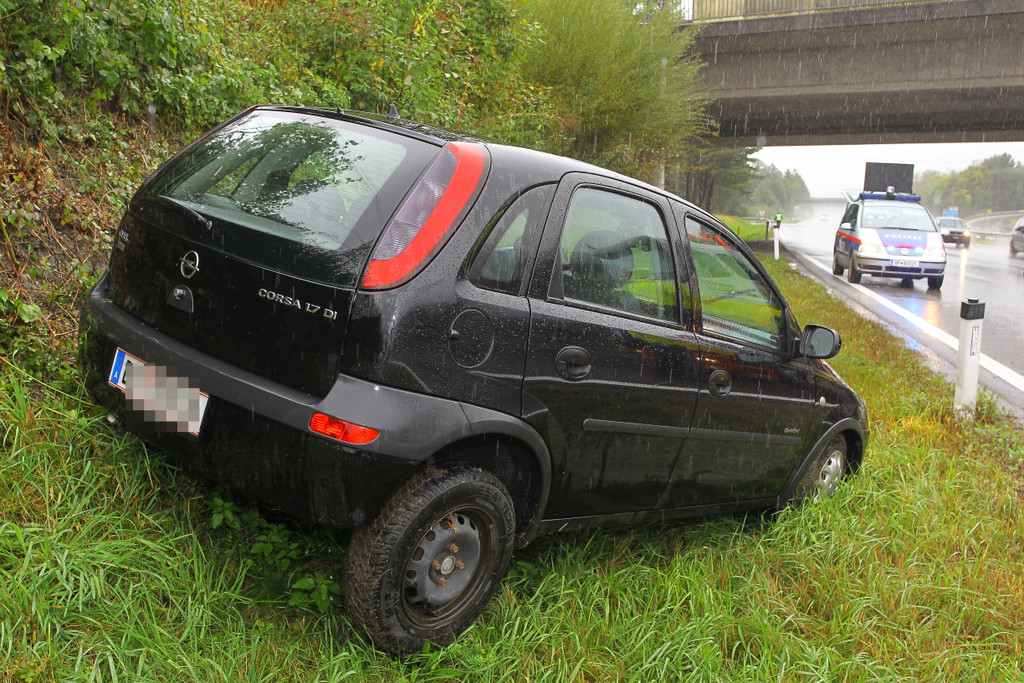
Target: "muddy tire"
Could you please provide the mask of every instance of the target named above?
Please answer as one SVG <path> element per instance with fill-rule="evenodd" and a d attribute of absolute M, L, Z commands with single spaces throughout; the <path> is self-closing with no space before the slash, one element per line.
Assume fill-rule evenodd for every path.
<path fill-rule="evenodd" d="M 829 442 L 827 446 L 809 467 L 798 485 L 794 498 L 794 502 L 815 501 L 831 497 L 837 490 L 841 482 L 849 472 L 846 443 L 845 439 L 840 436 L 836 436 Z"/>
<path fill-rule="evenodd" d="M 414 477 L 391 497 L 377 518 L 368 526 L 356 532 L 347 551 L 343 577 L 344 600 L 354 625 L 366 632 L 381 649 L 397 655 L 419 652 L 425 644 L 448 645 L 482 613 L 504 574 L 512 551 L 515 530 L 513 502 L 503 484 L 492 474 L 460 465 L 449 469 L 430 469 Z"/>
<path fill-rule="evenodd" d="M 933 290 L 937 290 L 941 288 L 944 281 L 944 274 L 939 276 L 929 276 L 927 279 L 928 289 Z"/>

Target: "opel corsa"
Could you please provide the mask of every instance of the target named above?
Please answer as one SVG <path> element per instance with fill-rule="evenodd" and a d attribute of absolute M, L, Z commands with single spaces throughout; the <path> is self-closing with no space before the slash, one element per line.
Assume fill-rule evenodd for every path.
<path fill-rule="evenodd" d="M 98 400 L 194 470 L 290 514 L 354 531 L 342 569 L 344 599 L 353 622 L 387 652 L 406 653 L 453 641 L 486 608 L 514 551 L 544 532 L 598 524 L 777 508 L 789 502 L 828 496 L 861 462 L 869 436 L 864 403 L 823 360 L 839 352 L 840 338 L 828 327 L 800 326 L 784 298 L 746 245 L 708 213 L 664 191 L 574 160 L 473 139 L 398 120 L 311 109 L 261 106 L 246 111 L 193 143 L 148 178 L 130 202 L 115 238 L 108 271 L 91 292 L 83 311 L 80 354 L 87 384 Z"/>

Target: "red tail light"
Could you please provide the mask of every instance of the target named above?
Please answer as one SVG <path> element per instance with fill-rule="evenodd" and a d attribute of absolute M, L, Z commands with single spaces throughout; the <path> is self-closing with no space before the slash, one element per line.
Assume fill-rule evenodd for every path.
<path fill-rule="evenodd" d="M 379 434 L 378 430 L 346 422 L 321 413 L 315 413 L 310 420 L 310 429 L 314 432 L 346 443 L 358 445 L 367 444 L 376 439 Z"/>
<path fill-rule="evenodd" d="M 482 145 L 470 143 L 450 143 L 445 147 L 407 198 L 386 228 L 375 250 L 363 280 L 363 287 L 377 289 L 394 287 L 412 278 L 445 243 L 457 224 L 457 220 L 467 206 L 480 185 L 486 165 L 486 153 Z"/>

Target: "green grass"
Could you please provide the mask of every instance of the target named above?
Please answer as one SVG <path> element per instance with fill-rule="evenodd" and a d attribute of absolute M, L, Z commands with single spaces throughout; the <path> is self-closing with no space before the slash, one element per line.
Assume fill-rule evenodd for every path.
<path fill-rule="evenodd" d="M 338 607 L 293 599 L 302 576 L 329 582 L 343 551 L 324 544 L 322 532 L 273 525 L 184 475 L 137 439 L 110 428 L 72 382 L 62 390 L 34 381 L 5 361 L 0 366 L 0 681 L 617 681 L 798 681 L 1021 680 L 1024 676 L 1024 523 L 1020 495 L 1024 448 L 1019 427 L 999 416 L 990 401 L 983 401 L 973 424 L 954 421 L 950 386 L 924 369 L 919 359 L 881 326 L 864 320 L 782 262 L 767 264 L 803 323 L 818 322 L 842 331 L 845 346 L 832 364 L 866 398 L 872 418 L 872 440 L 862 471 L 827 502 L 788 510 L 771 520 L 728 517 L 671 526 L 647 525 L 544 537 L 516 554 L 498 595 L 476 625 L 447 650 L 396 660 L 379 654 L 352 631 Z M 271 531 L 284 533 L 287 541 L 256 546 Z M 269 546 L 293 549 L 287 553 L 265 552 Z"/>
<path fill-rule="evenodd" d="M 745 241 L 757 241 L 765 239 L 765 224 L 763 220 L 756 223 L 750 223 L 742 218 L 728 215 L 715 215 L 721 221 L 741 238 Z M 770 231 L 767 237 L 771 238 Z"/>

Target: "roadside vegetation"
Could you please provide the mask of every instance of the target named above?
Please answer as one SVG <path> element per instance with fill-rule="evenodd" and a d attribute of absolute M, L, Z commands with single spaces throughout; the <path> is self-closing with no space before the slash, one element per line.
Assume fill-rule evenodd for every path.
<path fill-rule="evenodd" d="M 768 265 L 803 321 L 832 325 L 844 334 L 844 348 L 833 365 L 867 400 L 872 420 L 871 445 L 863 468 L 833 499 L 764 518 L 727 517 L 667 526 L 652 525 L 547 536 L 516 554 L 501 590 L 480 621 L 451 648 L 398 661 L 379 654 L 351 630 L 338 605 L 335 577 L 345 538 L 271 517 L 183 473 L 134 437 L 109 426 L 78 385 L 64 348 L 57 378 L 43 384 L 5 356 L 0 375 L 0 679 L 17 681 L 74 680 L 334 681 L 465 680 L 603 681 L 608 680 L 1012 680 L 1024 675 L 1024 576 L 1020 487 L 1024 450 L 1020 429 L 984 398 L 972 422 L 956 422 L 951 405 L 951 388 L 879 324 L 863 320 L 783 262 Z"/>
<path fill-rule="evenodd" d="M 1016 680 L 1024 675 L 1024 576 L 1021 497 L 1024 444 L 1020 429 L 984 398 L 972 422 L 954 420 L 950 388 L 882 326 L 862 319 L 784 263 L 767 263 L 801 320 L 840 329 L 845 347 L 832 364 L 867 400 L 873 424 L 865 467 L 832 500 L 764 518 L 720 518 L 668 526 L 654 525 L 546 536 L 514 556 L 507 579 L 484 615 L 452 648 L 397 660 L 379 654 L 349 628 L 335 581 L 346 537 L 275 516 L 181 471 L 137 438 L 110 426 L 85 394 L 74 367 L 76 311 L 85 290 L 100 275 L 124 204 L 145 175 L 205 127 L 260 100 L 380 110 L 393 100 L 410 117 L 563 153 L 588 140 L 622 170 L 657 171 L 653 160 L 680 140 L 630 140 L 627 129 L 594 132 L 609 112 L 568 111 L 570 81 L 541 80 L 526 64 L 550 28 L 514 2 L 469 3 L 458 13 L 442 3 L 285 3 L 274 0 L 114 3 L 73 0 L 0 0 L 0 407 L 0 681 L 268 681 L 947 680 Z M 763 238 L 763 227 L 727 219 L 749 241 Z"/>
<path fill-rule="evenodd" d="M 961 171 L 946 173 L 927 171 L 916 174 L 915 189 L 922 198 L 922 202 L 936 215 L 941 215 L 943 210 L 957 206 L 960 217 L 969 217 L 989 212 L 1016 211 L 1024 209 L 1024 164 L 1015 161 L 1010 154 L 999 154 L 973 164 Z"/>

